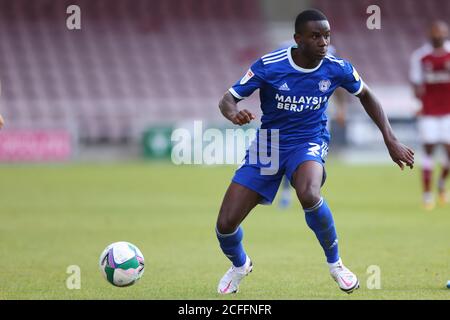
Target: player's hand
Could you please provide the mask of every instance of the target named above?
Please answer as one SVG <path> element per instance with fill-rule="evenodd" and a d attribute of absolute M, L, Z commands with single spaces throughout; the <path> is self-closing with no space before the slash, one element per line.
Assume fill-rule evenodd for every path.
<path fill-rule="evenodd" d="M 234 124 L 241 126 L 245 124 L 249 123 L 256 118 L 251 112 L 246 109 L 244 109 L 236 113 L 231 116 L 230 117 L 231 122 Z"/>
<path fill-rule="evenodd" d="M 391 158 L 403 171 L 405 165 L 409 167 L 412 169 L 414 165 L 414 152 L 413 150 L 397 141 L 391 141 L 387 143 L 387 145 Z"/>
<path fill-rule="evenodd" d="M 414 93 L 417 99 L 422 99 L 422 98 L 425 93 L 425 87 L 422 85 L 417 85 L 415 86 L 414 87 Z"/>
<path fill-rule="evenodd" d="M 2 116 L 0 114 L 0 130 L 2 128 L 4 124 L 4 120 Z"/>

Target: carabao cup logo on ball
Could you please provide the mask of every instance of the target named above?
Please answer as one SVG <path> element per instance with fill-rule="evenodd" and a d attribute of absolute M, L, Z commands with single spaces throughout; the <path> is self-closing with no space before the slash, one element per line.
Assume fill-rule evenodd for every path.
<path fill-rule="evenodd" d="M 99 265 L 103 275 L 107 281 L 115 286 L 122 287 L 129 286 L 133 284 L 141 278 L 144 272 L 144 257 L 141 251 L 134 245 L 128 242 L 120 241 L 122 242 L 116 242 L 107 246 L 100 256 Z"/>

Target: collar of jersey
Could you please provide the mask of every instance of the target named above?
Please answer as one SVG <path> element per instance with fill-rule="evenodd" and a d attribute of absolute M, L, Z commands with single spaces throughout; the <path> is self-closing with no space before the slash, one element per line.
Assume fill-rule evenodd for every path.
<path fill-rule="evenodd" d="M 320 62 L 315 68 L 309 69 L 303 68 L 299 66 L 293 61 L 292 54 L 292 48 L 297 48 L 297 45 L 293 45 L 289 47 L 287 51 L 288 55 L 288 59 L 292 67 L 298 71 L 305 73 L 310 73 L 315 71 L 319 69 L 321 66 L 323 62 L 323 58 Z"/>

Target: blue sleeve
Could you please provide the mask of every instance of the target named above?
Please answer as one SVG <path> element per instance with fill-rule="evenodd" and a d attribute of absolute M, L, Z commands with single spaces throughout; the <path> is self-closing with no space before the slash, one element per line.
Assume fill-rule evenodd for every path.
<path fill-rule="evenodd" d="M 342 81 L 340 86 L 344 88 L 350 93 L 354 95 L 358 95 L 362 90 L 364 86 L 364 84 L 358 73 L 354 67 L 348 62 L 344 60 L 344 63 L 342 71 L 343 72 L 342 77 Z"/>
<path fill-rule="evenodd" d="M 261 60 L 262 59 L 258 59 L 248 70 L 244 76 L 232 86 L 229 90 L 232 95 L 236 98 L 241 100 L 251 95 L 255 90 L 260 88 L 263 86 L 265 73 L 264 66 Z"/>

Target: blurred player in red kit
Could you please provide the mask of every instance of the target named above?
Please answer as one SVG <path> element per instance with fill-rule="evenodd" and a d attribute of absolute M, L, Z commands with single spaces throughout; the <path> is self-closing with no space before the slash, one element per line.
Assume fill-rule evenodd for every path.
<path fill-rule="evenodd" d="M 446 156 L 442 163 L 442 169 L 439 176 L 438 184 L 439 200 L 440 204 L 448 203 L 448 197 L 445 187 L 445 182 L 449 174 L 450 144 L 450 41 L 447 40 L 449 32 L 447 23 L 440 21 L 436 21 L 432 23 L 429 32 L 429 38 L 430 42 L 424 45 L 413 53 L 411 60 L 410 78 L 413 85 L 416 97 L 422 101 L 422 109 L 419 114 L 418 123 L 419 132 L 424 148 L 424 155 L 422 164 L 423 168 L 422 174 L 423 184 L 423 203 L 425 208 L 429 210 L 434 209 L 435 203 L 432 188 L 432 178 L 434 165 L 433 158 L 433 153 L 438 145 L 444 145 Z"/>

